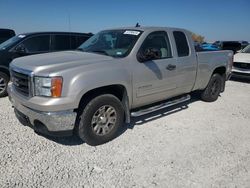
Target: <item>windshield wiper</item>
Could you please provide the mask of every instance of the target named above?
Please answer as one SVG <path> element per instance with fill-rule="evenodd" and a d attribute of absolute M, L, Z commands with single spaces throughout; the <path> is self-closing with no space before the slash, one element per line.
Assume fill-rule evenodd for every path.
<path fill-rule="evenodd" d="M 88 52 L 100 53 L 108 56 L 110 55 L 106 52 L 107 51 L 102 50 L 95 50 L 91 51 Z"/>
<path fill-rule="evenodd" d="M 109 56 L 109 55 L 106 51 L 102 50 L 98 50 L 88 51 L 81 48 L 77 48 L 76 50 L 79 51 L 91 53 L 98 53 Z"/>
<path fill-rule="evenodd" d="M 81 48 L 78 48 L 75 50 L 84 52 L 86 51 Z"/>

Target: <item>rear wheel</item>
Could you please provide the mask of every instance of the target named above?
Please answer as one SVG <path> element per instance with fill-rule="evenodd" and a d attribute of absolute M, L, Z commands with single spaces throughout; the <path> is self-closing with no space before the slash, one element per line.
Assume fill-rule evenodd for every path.
<path fill-rule="evenodd" d="M 120 100 L 116 97 L 112 95 L 108 94 L 104 94 L 99 96 L 98 96 L 90 101 L 83 110 L 79 111 L 83 113 L 80 116 L 79 124 L 77 130 L 79 137 L 89 145 L 99 145 L 107 142 L 113 139 L 117 136 L 119 129 L 123 125 L 124 112 L 123 107 Z"/>
<path fill-rule="evenodd" d="M 7 96 L 7 87 L 9 80 L 9 76 L 6 74 L 2 72 L 0 72 L 0 97 L 4 97 Z"/>
<path fill-rule="evenodd" d="M 201 95 L 201 99 L 204 101 L 208 102 L 212 102 L 217 100 L 220 93 L 222 89 L 223 85 L 223 80 L 222 76 L 216 73 L 214 74 L 213 74 L 205 90 L 202 91 Z"/>

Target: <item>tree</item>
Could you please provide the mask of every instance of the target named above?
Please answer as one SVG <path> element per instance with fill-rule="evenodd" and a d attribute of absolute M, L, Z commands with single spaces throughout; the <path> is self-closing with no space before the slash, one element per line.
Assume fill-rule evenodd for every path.
<path fill-rule="evenodd" d="M 194 33 L 192 33 L 192 39 L 196 42 L 201 43 L 205 42 L 205 37 Z"/>

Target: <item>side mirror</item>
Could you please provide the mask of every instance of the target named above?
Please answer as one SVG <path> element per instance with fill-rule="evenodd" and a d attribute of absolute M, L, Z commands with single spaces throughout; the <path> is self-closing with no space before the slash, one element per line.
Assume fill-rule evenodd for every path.
<path fill-rule="evenodd" d="M 28 53 L 27 52 L 27 51 L 24 45 L 23 44 L 19 44 L 17 47 L 16 45 L 15 52 L 22 54 Z"/>
<path fill-rule="evenodd" d="M 161 57 L 161 51 L 155 48 L 148 48 L 144 51 L 142 51 L 138 53 L 137 57 L 139 62 L 143 62 L 152 60 L 156 59 L 160 59 Z"/>

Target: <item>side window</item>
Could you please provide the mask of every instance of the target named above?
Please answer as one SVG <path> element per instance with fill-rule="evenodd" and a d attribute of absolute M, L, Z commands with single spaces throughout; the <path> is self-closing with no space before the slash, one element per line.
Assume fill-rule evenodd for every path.
<path fill-rule="evenodd" d="M 168 58 L 172 57 L 171 49 L 168 36 L 166 32 L 164 31 L 156 31 L 158 32 L 154 32 L 150 33 L 144 41 L 141 47 L 140 51 L 144 53 L 147 49 L 154 49 L 160 52 L 160 59 L 164 58 Z"/>
<path fill-rule="evenodd" d="M 27 52 L 29 53 L 44 52 L 48 52 L 50 47 L 50 36 L 48 35 L 40 35 L 42 36 L 37 36 L 31 37 L 24 41 L 22 44 Z"/>
<path fill-rule="evenodd" d="M 69 35 L 57 34 L 59 35 L 54 35 L 54 40 L 53 51 L 57 51 L 66 50 L 72 49 L 70 47 L 70 37 Z"/>
<path fill-rule="evenodd" d="M 186 36 L 183 32 L 178 31 L 174 31 L 173 33 L 177 49 L 177 52 L 179 57 L 188 56 L 189 54 L 189 48 Z"/>
<path fill-rule="evenodd" d="M 70 38 L 70 49 L 76 49 L 79 45 L 77 43 L 77 36 L 73 35 L 71 35 Z"/>
<path fill-rule="evenodd" d="M 79 46 L 86 41 L 89 37 L 83 36 L 77 36 L 77 40 L 78 38 L 77 42 L 78 46 L 77 47 Z"/>

